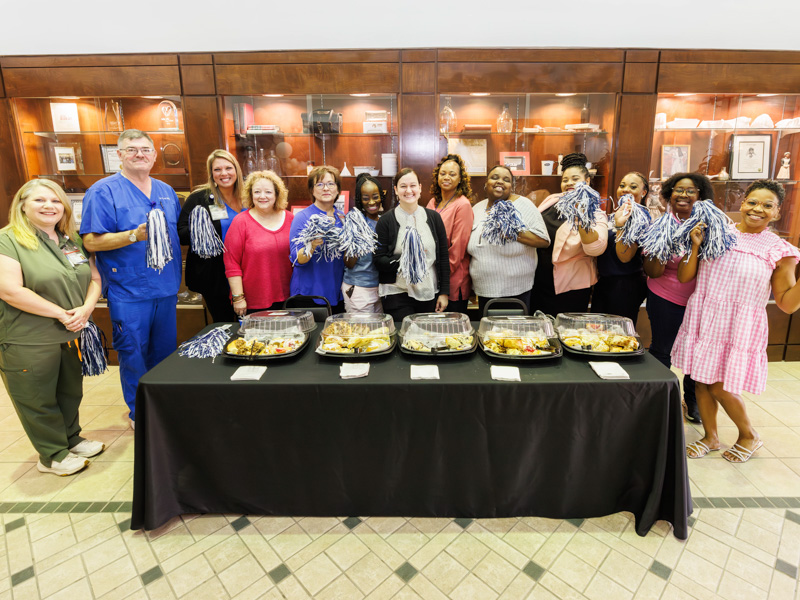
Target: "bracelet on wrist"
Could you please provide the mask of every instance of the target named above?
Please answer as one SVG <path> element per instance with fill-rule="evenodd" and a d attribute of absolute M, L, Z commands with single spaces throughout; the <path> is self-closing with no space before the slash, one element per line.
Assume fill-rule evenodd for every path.
<path fill-rule="evenodd" d="M 234 303 L 245 300 L 245 295 L 243 294 L 239 294 L 237 295 L 232 295 L 232 302 Z"/>

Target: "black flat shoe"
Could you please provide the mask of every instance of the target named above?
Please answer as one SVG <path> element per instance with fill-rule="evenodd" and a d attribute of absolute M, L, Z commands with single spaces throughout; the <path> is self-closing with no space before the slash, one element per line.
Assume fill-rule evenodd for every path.
<path fill-rule="evenodd" d="M 686 419 L 690 422 L 699 424 L 703 422 L 702 421 L 700 416 L 698 407 L 696 405 L 692 406 L 687 406 L 686 415 Z"/>

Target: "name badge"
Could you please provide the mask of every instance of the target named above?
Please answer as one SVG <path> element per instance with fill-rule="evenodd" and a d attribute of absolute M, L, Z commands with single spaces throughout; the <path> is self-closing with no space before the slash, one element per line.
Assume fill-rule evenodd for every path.
<path fill-rule="evenodd" d="M 228 213 L 226 207 L 220 207 L 216 205 L 209 206 L 211 216 L 213 220 L 222 220 L 228 218 Z"/>
<path fill-rule="evenodd" d="M 77 248 L 63 248 L 63 253 L 72 265 L 74 268 L 82 264 L 88 263 L 88 258 L 83 255 Z"/>

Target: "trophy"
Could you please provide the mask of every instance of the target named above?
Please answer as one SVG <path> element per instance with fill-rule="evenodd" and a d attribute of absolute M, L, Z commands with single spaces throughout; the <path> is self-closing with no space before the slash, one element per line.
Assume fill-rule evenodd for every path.
<path fill-rule="evenodd" d="M 162 100 L 158 106 L 160 122 L 159 130 L 179 130 L 178 119 L 178 111 L 176 106 L 171 100 Z"/>
<path fill-rule="evenodd" d="M 105 103 L 104 117 L 105 129 L 108 131 L 124 131 L 124 119 L 122 111 L 121 103 L 114 100 Z"/>

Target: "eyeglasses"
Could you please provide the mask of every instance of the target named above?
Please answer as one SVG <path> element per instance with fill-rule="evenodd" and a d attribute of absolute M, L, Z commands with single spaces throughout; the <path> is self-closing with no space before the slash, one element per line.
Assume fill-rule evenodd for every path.
<path fill-rule="evenodd" d="M 322 190 L 327 188 L 330 189 L 335 189 L 337 186 L 336 182 L 322 182 L 315 184 L 315 188 L 319 190 Z"/>
<path fill-rule="evenodd" d="M 140 151 L 144 156 L 148 156 L 154 152 L 154 149 L 150 147 L 129 147 L 122 149 L 118 149 L 130 157 L 135 157 Z"/>
<path fill-rule="evenodd" d="M 672 193 L 677 196 L 692 196 L 698 193 L 699 190 L 696 188 L 674 188 Z"/>
<path fill-rule="evenodd" d="M 748 208 L 752 209 L 760 205 L 762 209 L 767 211 L 772 210 L 776 207 L 774 202 L 761 202 L 747 199 L 743 201 L 743 205 Z"/>

